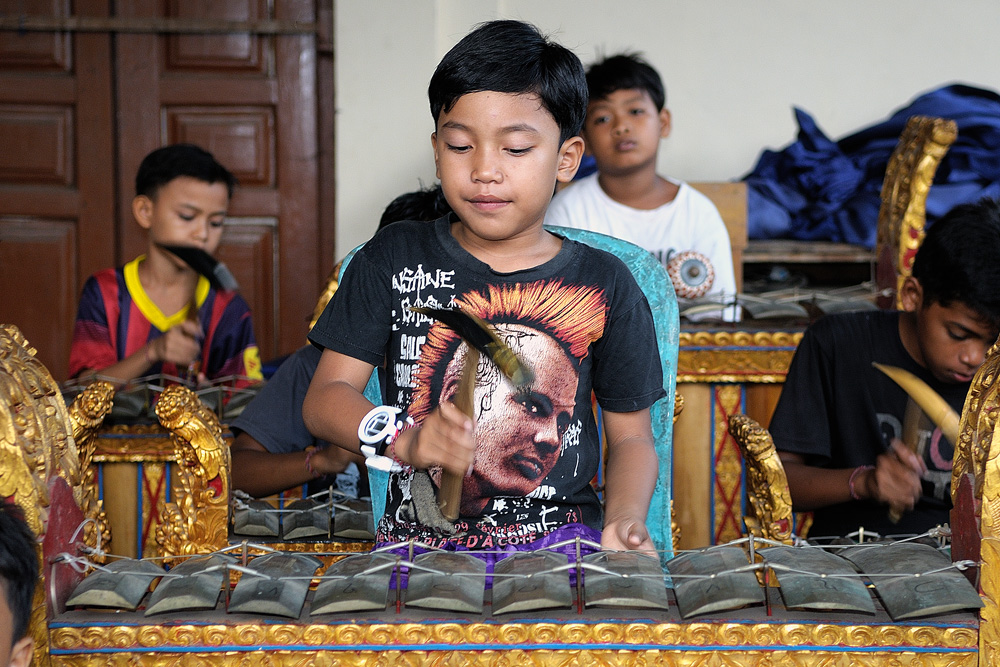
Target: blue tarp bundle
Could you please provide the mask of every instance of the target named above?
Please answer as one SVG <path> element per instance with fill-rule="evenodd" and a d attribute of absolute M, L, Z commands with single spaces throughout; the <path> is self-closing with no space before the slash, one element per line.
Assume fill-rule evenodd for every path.
<path fill-rule="evenodd" d="M 752 172 L 743 178 L 748 184 L 748 236 L 753 239 L 781 238 L 836 241 L 874 247 L 881 188 L 887 163 L 909 118 L 916 114 L 952 119 L 958 124 L 958 138 L 940 164 L 926 204 L 929 224 L 959 203 L 1000 196 L 1000 94 L 966 85 L 954 84 L 925 93 L 891 115 L 888 119 L 835 142 L 826 137 L 809 114 L 796 107 L 795 114 L 799 129 L 798 140 L 779 152 L 764 150 Z"/>

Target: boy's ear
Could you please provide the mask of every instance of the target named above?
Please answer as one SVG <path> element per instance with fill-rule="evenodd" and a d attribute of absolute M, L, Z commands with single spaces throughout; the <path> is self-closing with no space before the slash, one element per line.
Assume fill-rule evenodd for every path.
<path fill-rule="evenodd" d="M 147 195 L 138 195 L 133 199 L 132 206 L 133 215 L 138 224 L 145 229 L 149 229 L 152 224 L 152 220 L 153 202 Z"/>
<path fill-rule="evenodd" d="M 661 138 L 667 138 L 671 131 L 671 115 L 668 109 L 665 107 L 659 111 L 660 126 L 661 125 L 660 134 Z"/>
<path fill-rule="evenodd" d="M 34 645 L 34 639 L 29 635 L 14 643 L 10 655 L 9 667 L 28 667 L 31 663 L 33 655 Z"/>
<path fill-rule="evenodd" d="M 921 308 L 923 304 L 923 295 L 922 286 L 918 280 L 912 276 L 908 276 L 904 281 L 900 289 L 899 296 L 903 311 L 908 312 L 915 312 Z"/>
<path fill-rule="evenodd" d="M 581 136 L 574 136 L 569 138 L 562 144 L 559 154 L 559 161 L 557 169 L 557 181 L 565 183 L 571 182 L 580 165 L 585 149 L 585 143 Z"/>
<path fill-rule="evenodd" d="M 434 158 L 436 174 L 436 178 L 440 181 L 441 177 L 440 171 L 439 160 L 438 144 L 437 139 L 436 132 L 431 133 L 431 141 Z"/>

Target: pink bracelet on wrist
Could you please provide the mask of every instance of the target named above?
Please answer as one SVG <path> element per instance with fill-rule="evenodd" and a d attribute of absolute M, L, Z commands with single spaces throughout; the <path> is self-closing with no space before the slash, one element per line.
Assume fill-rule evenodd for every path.
<path fill-rule="evenodd" d="M 863 472 L 874 470 L 876 466 L 870 465 L 862 465 L 854 469 L 849 478 L 848 484 L 851 497 L 855 500 L 859 500 L 863 499 L 855 492 L 854 483 L 858 475 Z"/>
<path fill-rule="evenodd" d="M 305 465 L 308 471 L 314 478 L 319 478 L 323 476 L 315 470 L 311 464 L 311 460 L 312 456 L 316 453 L 317 449 L 315 446 L 307 447 L 306 452 Z"/>
<path fill-rule="evenodd" d="M 401 465 L 405 466 L 407 465 L 396 456 L 395 447 L 396 442 L 404 432 L 416 426 L 416 424 L 412 422 L 405 422 L 403 426 L 392 437 L 389 444 L 389 457 Z"/>

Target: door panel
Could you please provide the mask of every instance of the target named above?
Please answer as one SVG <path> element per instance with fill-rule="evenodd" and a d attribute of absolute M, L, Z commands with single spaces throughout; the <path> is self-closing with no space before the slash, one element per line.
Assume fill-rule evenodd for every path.
<path fill-rule="evenodd" d="M 15 105 L 0 105 L 0 146 L 4 147 L 0 154 L 0 181 L 19 181 L 26 184 L 72 187 L 74 180 L 74 164 L 75 150 L 73 109 L 63 105 L 41 106 Z"/>
<path fill-rule="evenodd" d="M 274 229 L 277 223 L 277 219 L 255 218 L 231 218 L 227 219 L 218 256 L 230 269 L 238 283 L 240 293 L 250 306 L 253 313 L 255 335 L 258 340 L 274 340 L 276 277 L 273 270 L 277 260 Z"/>
<path fill-rule="evenodd" d="M 69 73 L 71 69 L 71 39 L 69 33 L 24 33 L 0 32 L 0 70 L 63 72 Z M 17 11 L 26 14 L 54 16 L 67 16 L 70 12 L 70 0 L 17 0 Z M 10 6 L 5 6 L 4 11 L 12 14 Z"/>
<path fill-rule="evenodd" d="M 166 40 L 166 69 L 170 71 L 186 70 L 217 72 L 224 70 L 235 72 L 254 72 L 266 77 L 272 61 L 273 46 L 271 37 L 242 34 L 230 34 L 225 36 L 171 35 Z M 169 0 L 166 15 L 171 18 L 198 18 L 248 22 L 269 19 L 266 2 L 262 0 L 217 1 L 208 3 L 203 0 Z"/>
<path fill-rule="evenodd" d="M 18 325 L 57 380 L 65 379 L 78 295 L 86 276 L 115 262 L 113 153 L 110 37 L 102 34 L 36 33 L 4 32 L 0 34 L 0 172 L 0 280 L 5 287 L 0 293 L 0 321 Z M 69 16 L 69 1 L 23 0 L 17 9 L 26 13 Z M 80 16 L 107 16 L 107 0 L 81 0 L 73 5 Z"/>
<path fill-rule="evenodd" d="M 72 338 L 72 325 L 76 312 L 78 288 L 76 265 L 77 230 L 75 222 L 1 216 L 0 221 L 0 284 L 4 285 L 0 318 L 0 324 L 16 324 L 56 379 L 65 378 L 68 364 L 68 352 Z"/>
<path fill-rule="evenodd" d="M 240 188 L 254 187 L 275 188 L 274 162 L 275 141 L 274 130 L 275 124 L 273 107 L 256 107 L 232 108 L 221 111 L 211 107 L 185 107 L 171 106 L 164 109 L 165 119 L 169 134 L 178 141 L 194 143 L 207 149 L 237 177 Z"/>

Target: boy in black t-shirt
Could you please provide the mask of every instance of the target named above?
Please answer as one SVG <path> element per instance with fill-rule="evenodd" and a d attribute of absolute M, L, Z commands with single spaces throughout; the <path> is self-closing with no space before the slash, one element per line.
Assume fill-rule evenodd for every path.
<path fill-rule="evenodd" d="M 627 268 L 614 256 L 544 231 L 543 219 L 557 181 L 571 180 L 585 150 L 579 134 L 586 110 L 587 90 L 582 64 L 572 52 L 545 39 L 533 26 L 516 21 L 494 21 L 478 27 L 445 55 L 430 81 L 429 94 L 436 131 L 431 136 L 438 176 L 455 216 L 427 225 L 400 223 L 381 231 L 355 255 L 336 294 L 310 334 L 310 341 L 325 348 L 304 403 L 305 423 L 316 436 L 358 453 L 360 425 L 381 414 L 361 395 L 373 368 L 387 358 L 385 398 L 392 409 L 409 410 L 416 427 L 389 431 L 373 448 L 397 459 L 376 539 L 393 543 L 413 538 L 439 546 L 481 549 L 517 547 L 579 529 L 609 549 L 654 549 L 644 524 L 658 471 L 648 408 L 665 394 L 649 306 Z M 450 402 L 466 347 L 446 327 L 410 310 L 409 306 L 464 307 L 492 324 L 497 332 L 535 371 L 535 382 L 515 391 L 488 360 L 478 364 L 473 420 Z M 416 505 L 415 489 L 437 479 L 441 469 L 466 476 L 456 535 L 431 524 Z M 603 407 L 609 454 L 604 512 L 589 482 L 600 461 L 600 444 L 590 404 L 592 389 Z"/>
<path fill-rule="evenodd" d="M 874 362 L 901 367 L 922 378 L 960 413 L 972 378 L 1000 329 L 1000 202 L 985 200 L 956 207 L 931 227 L 916 255 L 913 271 L 901 288 L 902 312 L 859 312 L 825 317 L 809 328 L 797 350 L 769 429 L 784 464 L 795 510 L 815 512 L 811 536 L 839 536 L 863 528 L 883 534 L 921 533 L 948 520 L 952 446 L 932 424 L 918 435 L 916 455 L 900 441 L 908 396 L 894 382 L 872 366 Z M 904 513 L 900 522 L 890 521 L 889 509 Z"/>

